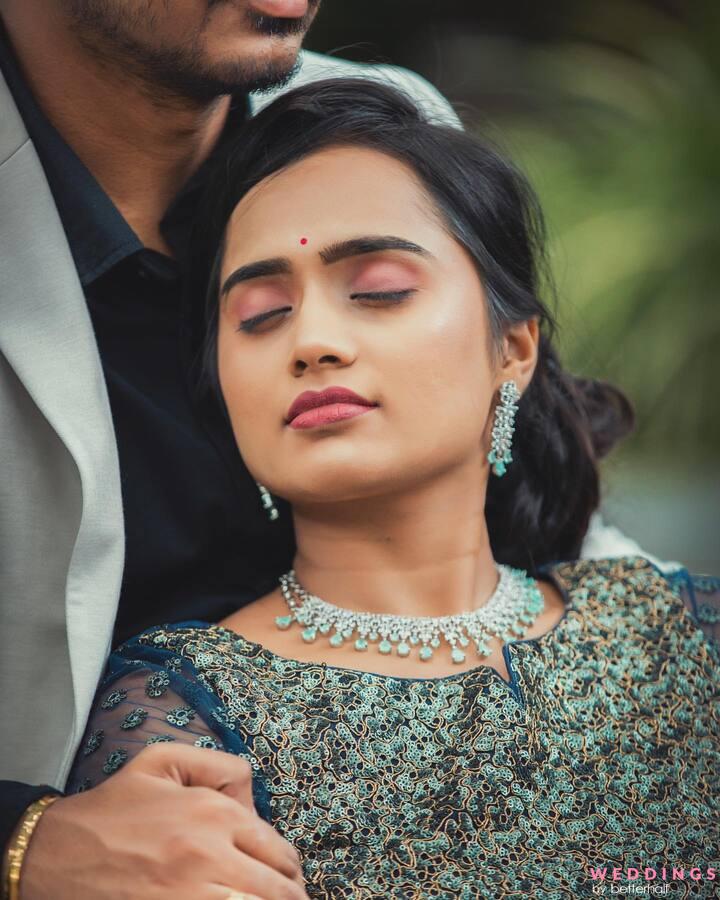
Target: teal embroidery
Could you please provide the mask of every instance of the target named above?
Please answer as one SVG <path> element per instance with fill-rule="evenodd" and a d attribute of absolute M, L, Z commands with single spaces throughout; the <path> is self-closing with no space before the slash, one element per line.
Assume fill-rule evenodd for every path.
<path fill-rule="evenodd" d="M 102 709 L 109 710 L 115 708 L 120 703 L 127 698 L 127 691 L 123 689 L 115 690 L 110 693 L 101 704 Z"/>
<path fill-rule="evenodd" d="M 159 735 L 154 735 L 147 739 L 146 745 L 152 745 L 157 743 L 170 742 L 174 741 L 177 739 L 171 735 L 163 734 L 157 734 Z"/>
<path fill-rule="evenodd" d="M 176 707 L 169 711 L 166 716 L 166 719 L 168 723 L 181 727 L 188 725 L 195 717 L 195 712 L 190 706 L 184 706 L 182 707 Z"/>
<path fill-rule="evenodd" d="M 148 718 L 148 713 L 145 709 L 138 707 L 126 715 L 120 724 L 121 729 L 127 730 L 135 728 L 142 724 Z"/>
<path fill-rule="evenodd" d="M 159 671 L 161 672 L 155 672 L 148 676 L 146 681 L 145 692 L 148 697 L 157 698 L 165 694 L 170 684 L 170 678 L 167 672 Z"/>
<path fill-rule="evenodd" d="M 112 751 L 107 757 L 102 769 L 103 772 L 108 775 L 112 774 L 118 770 L 128 759 L 128 752 L 123 748 L 119 748 Z"/>
<path fill-rule="evenodd" d="M 101 745 L 105 736 L 103 730 L 94 730 L 88 736 L 82 752 L 84 756 L 88 756 L 97 750 Z"/>
<path fill-rule="evenodd" d="M 215 739 L 208 735 L 202 735 L 194 742 L 194 746 L 202 748 L 206 748 L 218 750 L 222 749 L 222 745 Z"/>

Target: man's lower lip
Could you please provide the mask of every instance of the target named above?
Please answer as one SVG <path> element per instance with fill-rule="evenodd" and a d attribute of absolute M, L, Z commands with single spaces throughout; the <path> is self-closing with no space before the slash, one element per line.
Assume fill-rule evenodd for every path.
<path fill-rule="evenodd" d="M 300 414 L 290 421 L 289 426 L 295 429 L 305 429 L 329 424 L 361 415 L 375 409 L 375 406 L 346 403 L 335 403 L 326 405 L 308 410 Z"/>
<path fill-rule="evenodd" d="M 282 18 L 299 18 L 305 15 L 308 10 L 308 4 L 307 0 L 251 0 L 250 4 L 257 13 L 271 17 Z"/>

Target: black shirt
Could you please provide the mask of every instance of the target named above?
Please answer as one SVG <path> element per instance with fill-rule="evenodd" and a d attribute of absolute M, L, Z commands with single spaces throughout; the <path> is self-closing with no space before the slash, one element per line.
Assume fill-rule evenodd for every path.
<path fill-rule="evenodd" d="M 174 259 L 144 247 L 105 192 L 40 110 L 24 79 L 0 25 L 0 65 L 42 163 L 62 221 L 86 297 L 104 371 L 119 452 L 126 536 L 126 561 L 114 638 L 116 644 L 151 625 L 190 619 L 217 620 L 272 589 L 293 558 L 294 541 L 287 507 L 280 504 L 281 518 L 271 523 L 261 503 L 257 487 L 236 453 L 225 424 L 195 408 L 189 378 L 182 260 L 187 257 L 194 212 L 212 157 L 180 192 L 161 223 L 162 234 L 174 253 Z M 37 796 L 33 789 L 0 783 L 0 849 L 4 846 L 20 813 Z M 215 152 L 216 157 L 248 115 L 245 96 L 234 98 L 225 128 Z"/>

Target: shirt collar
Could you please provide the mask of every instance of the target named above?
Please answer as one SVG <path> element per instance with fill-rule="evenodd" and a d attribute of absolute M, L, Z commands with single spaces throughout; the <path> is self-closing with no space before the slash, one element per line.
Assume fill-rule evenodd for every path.
<path fill-rule="evenodd" d="M 68 240 L 81 283 L 85 288 L 121 261 L 143 249 L 143 244 L 104 190 L 41 110 L 24 78 L 1 19 L 0 22 L 0 67 L 41 162 Z M 193 201 L 201 187 L 208 160 L 188 182 L 172 203 L 161 223 L 161 228 L 174 252 L 184 253 L 183 243 L 190 232 Z M 234 98 L 225 128 L 218 143 L 224 144 L 248 115 L 248 96 L 241 94 Z"/>

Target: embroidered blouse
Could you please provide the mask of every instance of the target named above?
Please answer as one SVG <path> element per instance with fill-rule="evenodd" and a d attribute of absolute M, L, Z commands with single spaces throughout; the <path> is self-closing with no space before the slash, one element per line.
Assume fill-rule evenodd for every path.
<path fill-rule="evenodd" d="M 68 787 L 71 792 L 93 787 L 155 741 L 175 741 L 240 755 L 251 761 L 256 810 L 299 850 L 311 898 L 538 898 L 548 900 L 590 895 L 596 881 L 610 882 L 616 867 L 624 880 L 629 867 L 656 872 L 656 885 L 670 878 L 672 897 L 715 897 L 720 875 L 720 580 L 692 577 L 684 570 L 666 575 L 643 557 L 561 563 L 544 571 L 565 596 L 566 610 L 560 622 L 542 637 L 509 642 L 503 650 L 510 681 L 488 665 L 439 678 L 404 678 L 284 658 L 222 627 L 199 621 L 153 628 L 123 644 L 111 656 Z"/>

